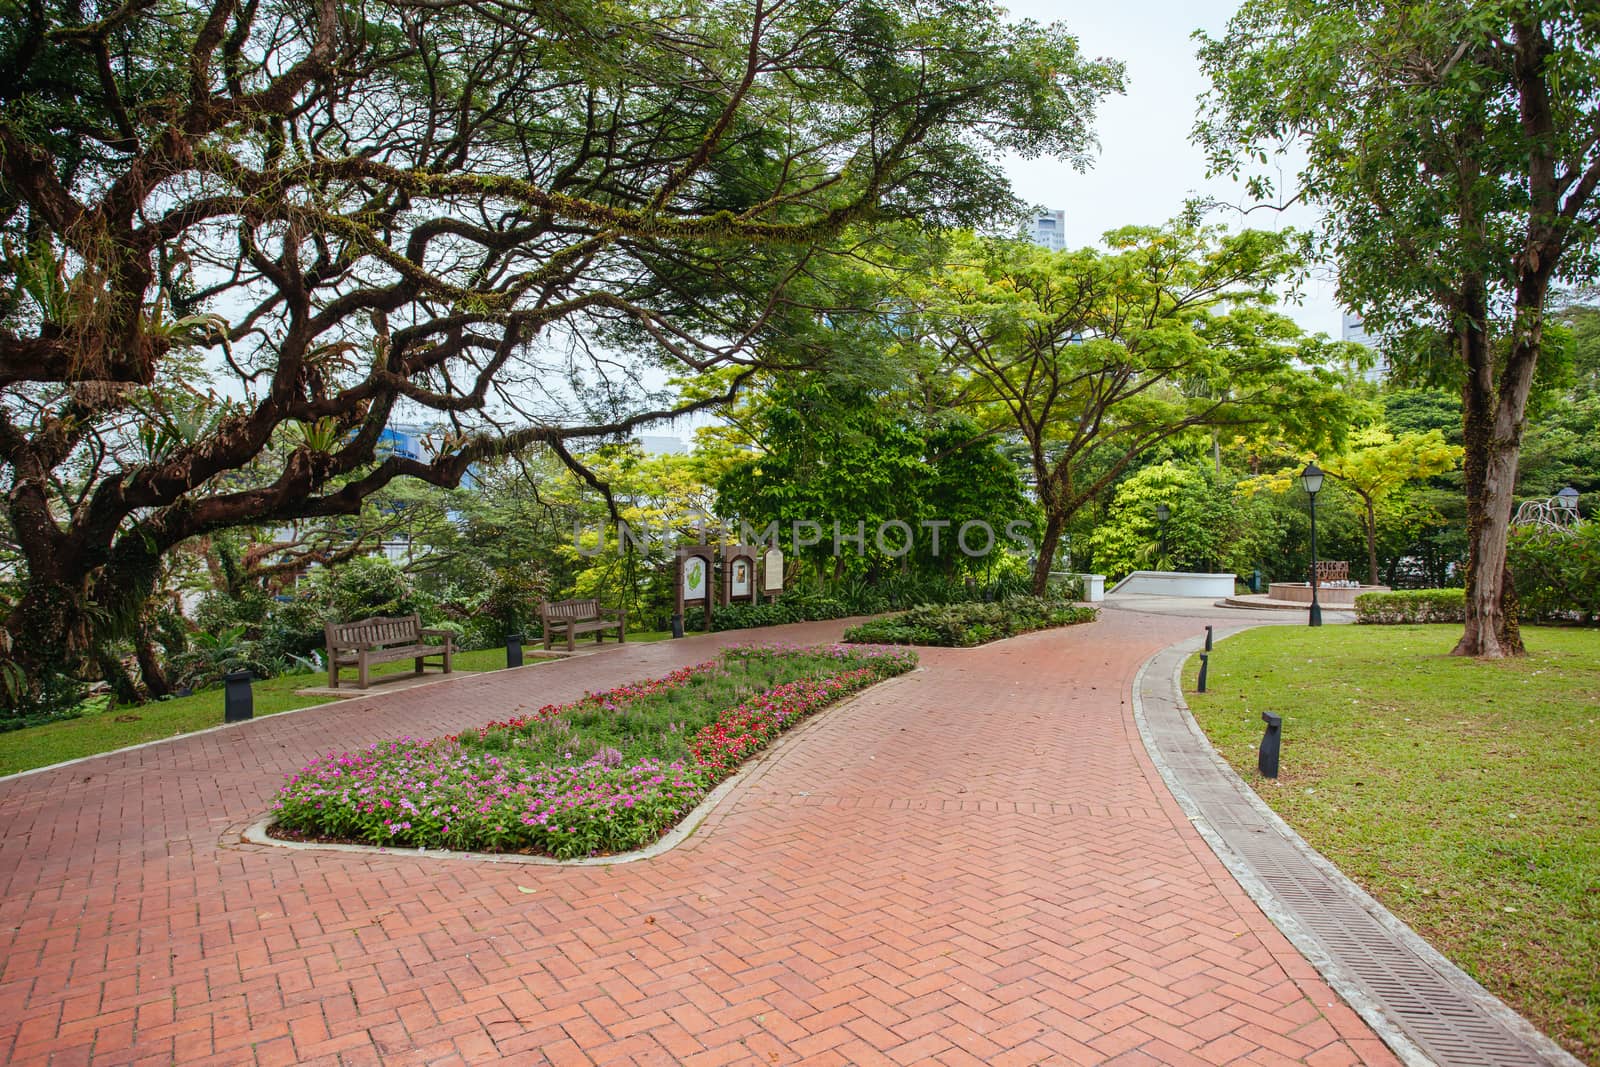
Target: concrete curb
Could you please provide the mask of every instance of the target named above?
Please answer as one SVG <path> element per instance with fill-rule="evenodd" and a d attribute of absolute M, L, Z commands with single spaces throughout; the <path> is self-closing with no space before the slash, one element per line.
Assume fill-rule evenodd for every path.
<path fill-rule="evenodd" d="M 1432 969 L 1460 996 L 1537 1053 L 1544 1063 L 1561 1067 L 1583 1067 L 1576 1059 L 1448 959 L 1335 866 L 1274 812 L 1213 748 L 1189 710 L 1182 696 L 1181 673 L 1189 654 L 1202 648 L 1202 638 L 1192 638 L 1168 647 L 1146 660 L 1134 677 L 1132 707 L 1142 742 L 1175 800 L 1221 862 L 1280 931 L 1408 1067 L 1425 1067 L 1435 1062 L 1407 1035 L 1402 1021 L 1375 998 L 1339 954 L 1298 921 L 1245 857 L 1236 852 L 1204 815 L 1181 770 L 1166 759 L 1152 731 L 1145 705 L 1145 690 L 1170 701 L 1177 714 L 1226 781 L 1249 807 L 1349 900 L 1373 918 L 1390 937 Z M 1220 630 L 1217 637 L 1228 636 L 1253 627 L 1245 625 Z"/>

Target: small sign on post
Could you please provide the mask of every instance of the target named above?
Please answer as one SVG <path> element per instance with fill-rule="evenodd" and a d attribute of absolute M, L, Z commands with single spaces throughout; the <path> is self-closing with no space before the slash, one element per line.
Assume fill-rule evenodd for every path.
<path fill-rule="evenodd" d="M 761 592 L 769 596 L 774 603 L 782 592 L 784 575 L 784 557 L 782 551 L 775 546 L 767 549 L 762 558 L 761 581 Z"/>
<path fill-rule="evenodd" d="M 704 544 L 678 548 L 676 557 L 675 594 L 675 637 L 682 626 L 682 618 L 686 607 L 698 605 L 704 607 L 706 632 L 711 632 L 714 596 L 712 587 L 714 571 L 712 549 Z"/>
<path fill-rule="evenodd" d="M 761 549 L 759 545 L 724 545 L 723 554 L 724 587 L 722 602 L 726 604 L 739 603 L 753 603 L 759 600 L 757 585 L 757 562 Z"/>

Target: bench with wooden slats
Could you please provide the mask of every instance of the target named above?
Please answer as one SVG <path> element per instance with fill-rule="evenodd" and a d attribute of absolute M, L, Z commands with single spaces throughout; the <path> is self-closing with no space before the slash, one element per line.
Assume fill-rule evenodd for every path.
<path fill-rule="evenodd" d="M 428 657 L 441 657 L 444 674 L 452 672 L 453 635 L 449 630 L 424 629 L 417 614 L 403 617 L 377 617 L 349 623 L 329 623 L 325 626 L 330 688 L 339 688 L 341 668 L 355 667 L 358 672 L 358 688 L 367 689 L 370 683 L 371 665 L 410 658 L 415 660 L 415 673 L 422 674 Z M 443 637 L 442 645 L 424 643 L 425 637 Z"/>
<path fill-rule="evenodd" d="M 576 634 L 594 632 L 598 643 L 602 643 L 607 630 L 616 629 L 619 642 L 625 642 L 625 610 L 602 608 L 594 598 L 541 603 L 540 611 L 543 628 L 544 649 L 550 650 L 555 638 L 565 635 L 567 652 L 574 651 Z"/>

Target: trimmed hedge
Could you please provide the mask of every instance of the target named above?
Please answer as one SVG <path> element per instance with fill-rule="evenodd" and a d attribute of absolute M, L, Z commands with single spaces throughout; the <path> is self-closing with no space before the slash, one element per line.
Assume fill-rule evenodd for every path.
<path fill-rule="evenodd" d="M 1461 589 L 1425 589 L 1362 593 L 1356 597 L 1355 606 L 1358 623 L 1379 624 L 1444 623 L 1465 622 L 1465 591 Z"/>
<path fill-rule="evenodd" d="M 714 608 L 712 625 L 714 632 L 779 625 L 802 622 L 840 619 L 856 613 L 840 600 L 824 595 L 791 595 L 771 603 L 726 605 Z M 690 630 L 697 629 L 685 619 L 685 627 Z M 703 614 L 696 610 L 693 616 L 703 620 Z"/>
<path fill-rule="evenodd" d="M 1031 597 L 1015 597 L 999 602 L 944 605 L 922 605 L 904 612 L 867 622 L 846 630 L 842 639 L 849 643 L 896 644 L 953 647 L 970 647 L 1005 638 L 1043 629 L 1092 621 L 1097 617 L 1096 609 L 1064 602 Z"/>

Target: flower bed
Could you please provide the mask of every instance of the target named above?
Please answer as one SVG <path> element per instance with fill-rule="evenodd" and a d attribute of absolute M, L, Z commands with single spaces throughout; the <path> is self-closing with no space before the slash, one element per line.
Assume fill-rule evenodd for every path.
<path fill-rule="evenodd" d="M 402 846 L 548 854 L 562 858 L 629 850 L 656 840 L 744 761 L 793 724 L 842 697 L 915 666 L 916 655 L 903 649 L 833 646 L 813 648 L 747 647 L 727 650 L 722 657 L 659 678 L 623 686 L 449 737 L 427 741 L 411 738 L 383 742 L 361 751 L 319 757 L 287 780 L 276 799 L 276 832 L 283 836 Z"/>
<path fill-rule="evenodd" d="M 867 622 L 846 630 L 843 639 L 847 642 L 869 642 L 879 644 L 969 647 L 1038 630 L 1093 621 L 1097 616 L 1096 609 L 1064 602 L 1033 597 L 1016 597 L 994 603 L 970 603 L 946 605 L 923 605 L 904 612 Z"/>

